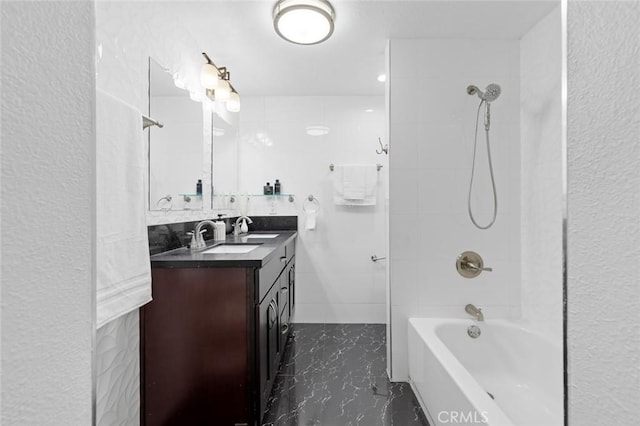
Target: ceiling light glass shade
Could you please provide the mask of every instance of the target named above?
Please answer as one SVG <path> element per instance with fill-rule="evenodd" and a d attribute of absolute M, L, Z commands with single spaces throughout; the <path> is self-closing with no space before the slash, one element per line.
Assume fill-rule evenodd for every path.
<path fill-rule="evenodd" d="M 311 126 L 306 126 L 305 130 L 308 135 L 313 136 L 322 136 L 328 134 L 330 130 L 329 127 L 322 125 L 309 125 Z"/>
<path fill-rule="evenodd" d="M 219 82 L 219 76 L 218 71 L 215 66 L 207 63 L 203 65 L 201 69 L 201 73 L 200 77 L 202 86 L 207 89 L 217 89 Z"/>
<path fill-rule="evenodd" d="M 231 89 L 229 83 L 225 80 L 219 80 L 218 86 L 215 90 L 214 96 L 216 101 L 227 101 L 230 97 L 231 93 Z"/>
<path fill-rule="evenodd" d="M 329 2 L 325 0 L 279 0 L 275 6 L 273 12 L 273 18 L 275 31 L 284 39 L 293 43 L 305 45 L 310 45 L 320 43 L 326 40 L 332 35 L 334 28 L 335 13 L 333 8 Z"/>
<path fill-rule="evenodd" d="M 229 112 L 239 112 L 240 110 L 240 98 L 237 92 L 231 92 L 229 98 L 226 102 L 226 107 Z"/>

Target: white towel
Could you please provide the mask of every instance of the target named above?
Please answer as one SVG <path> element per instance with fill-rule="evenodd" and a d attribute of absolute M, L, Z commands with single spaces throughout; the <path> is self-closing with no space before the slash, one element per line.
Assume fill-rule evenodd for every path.
<path fill-rule="evenodd" d="M 334 202 L 336 205 L 359 206 L 369 206 L 376 205 L 377 199 L 377 181 L 378 175 L 376 164 L 349 164 L 347 165 L 336 165 L 333 172 L 334 192 Z"/>
<path fill-rule="evenodd" d="M 98 89 L 96 99 L 97 114 L 96 119 L 96 168 L 97 248 L 96 252 L 97 272 L 97 324 L 98 328 L 116 318 L 138 308 L 151 300 L 151 277 L 145 203 L 145 149 L 143 139 L 141 112 L 104 92 Z"/>
<path fill-rule="evenodd" d="M 308 230 L 314 230 L 316 229 L 317 221 L 318 210 L 312 210 L 310 211 L 306 211 L 305 214 L 305 229 Z"/>

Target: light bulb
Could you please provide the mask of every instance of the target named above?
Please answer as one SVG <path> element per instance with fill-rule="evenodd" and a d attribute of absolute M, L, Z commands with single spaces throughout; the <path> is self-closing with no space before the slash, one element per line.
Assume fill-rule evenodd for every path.
<path fill-rule="evenodd" d="M 226 107 L 229 112 L 239 112 L 240 110 L 240 98 L 237 92 L 231 92 L 229 98 L 226 102 Z"/>
<path fill-rule="evenodd" d="M 218 86 L 215 90 L 214 96 L 215 96 L 216 101 L 227 101 L 230 97 L 231 93 L 231 89 L 229 83 L 225 80 L 219 80 Z"/>
<path fill-rule="evenodd" d="M 208 89 L 216 89 L 219 85 L 219 80 L 220 82 L 218 71 L 214 65 L 206 63 L 202 66 L 201 71 L 201 85 Z"/>

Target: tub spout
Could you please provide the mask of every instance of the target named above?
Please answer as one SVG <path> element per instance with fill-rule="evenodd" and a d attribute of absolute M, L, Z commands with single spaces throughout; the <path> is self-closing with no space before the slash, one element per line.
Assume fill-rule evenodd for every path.
<path fill-rule="evenodd" d="M 477 308 L 472 304 L 467 304 L 465 307 L 465 311 L 472 316 L 478 321 L 484 321 L 484 317 L 481 308 Z"/>

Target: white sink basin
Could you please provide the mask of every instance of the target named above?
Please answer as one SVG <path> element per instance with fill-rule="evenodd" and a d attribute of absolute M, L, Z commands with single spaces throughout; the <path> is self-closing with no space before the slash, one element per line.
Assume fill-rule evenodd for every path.
<path fill-rule="evenodd" d="M 259 245 L 220 245 L 209 249 L 202 252 L 204 254 L 240 254 L 247 253 L 259 247 Z"/>
<path fill-rule="evenodd" d="M 279 234 L 250 234 L 245 237 L 247 238 L 253 238 L 266 239 L 275 238 L 279 236 Z"/>

